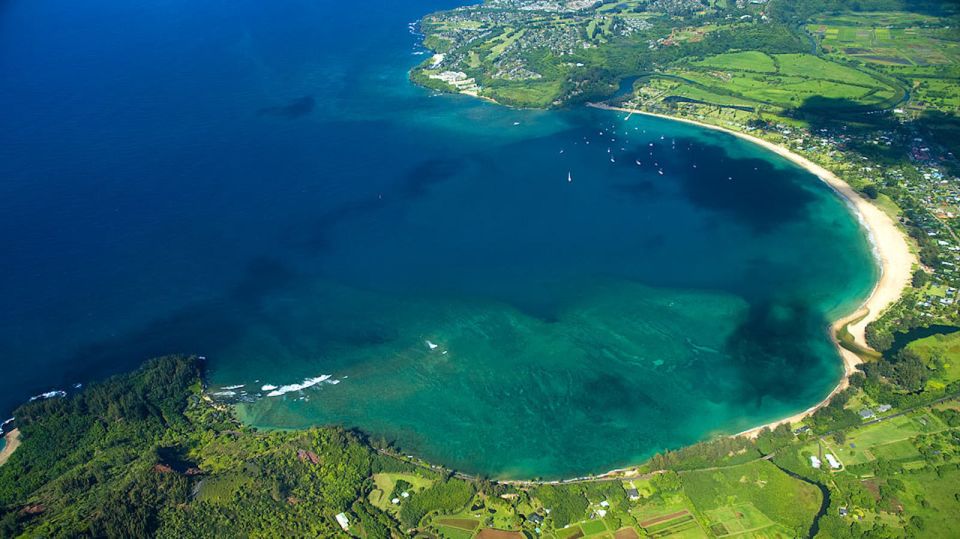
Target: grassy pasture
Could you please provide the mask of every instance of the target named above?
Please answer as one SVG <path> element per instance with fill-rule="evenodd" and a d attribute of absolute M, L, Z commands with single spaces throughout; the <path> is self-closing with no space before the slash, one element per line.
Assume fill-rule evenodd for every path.
<path fill-rule="evenodd" d="M 908 462 L 920 458 L 920 454 L 911 440 L 920 434 L 941 431 L 947 427 L 931 414 L 917 413 L 907 416 L 901 416 L 886 420 L 849 431 L 843 445 L 831 443 L 824 448 L 832 452 L 847 466 L 865 463 L 881 458 Z M 817 443 L 813 442 L 800 450 L 804 453 L 814 455 L 818 454 Z"/>
<path fill-rule="evenodd" d="M 773 73 L 777 71 L 777 66 L 773 59 L 765 53 L 758 51 L 742 51 L 713 56 L 694 63 L 694 65 L 721 69 L 736 70 L 740 70 L 765 73 Z"/>
<path fill-rule="evenodd" d="M 444 518 L 436 520 L 437 524 L 444 526 L 457 528 L 465 530 L 473 531 L 479 526 L 480 522 L 474 519 L 458 518 Z"/>
<path fill-rule="evenodd" d="M 818 107 L 828 106 L 826 100 L 837 100 L 837 104 L 829 106 L 849 107 L 851 103 L 861 106 L 888 106 L 903 92 L 871 74 L 845 65 L 808 54 L 788 54 L 768 55 L 755 50 L 717 55 L 687 64 L 671 72 L 673 76 L 668 79 L 661 79 L 656 83 L 663 96 L 675 96 L 706 104 L 752 109 L 759 106 L 786 109 L 800 107 L 809 100 L 818 99 Z"/>
<path fill-rule="evenodd" d="M 944 473 L 943 477 L 939 477 L 933 472 L 924 472 L 905 474 L 898 476 L 906 485 L 906 493 L 898 497 L 908 514 L 918 516 L 924 520 L 924 536 L 931 537 L 951 537 L 956 536 L 956 517 L 960 512 L 960 502 L 957 498 L 957 485 L 960 485 L 960 471 L 955 470 Z"/>
<path fill-rule="evenodd" d="M 239 474 L 226 474 L 204 480 L 197 494 L 197 499 L 207 502 L 217 504 L 222 504 L 230 502 L 236 494 L 246 487 L 253 485 L 253 480 L 246 476 Z"/>
<path fill-rule="evenodd" d="M 729 506 L 749 503 L 773 522 L 779 523 L 790 529 L 808 529 L 821 504 L 821 495 L 817 487 L 791 477 L 767 461 L 758 461 L 747 464 L 718 470 L 693 471 L 682 474 L 683 490 L 700 512 L 704 513 Z"/>
<path fill-rule="evenodd" d="M 908 440 L 900 440 L 895 442 L 877 446 L 870 451 L 877 458 L 882 458 L 890 460 L 908 460 L 920 457 L 920 453 L 912 443 Z"/>
<path fill-rule="evenodd" d="M 595 535 L 604 533 L 608 531 L 605 525 L 602 520 L 593 520 L 586 522 L 582 523 L 580 526 L 586 536 Z"/>
<path fill-rule="evenodd" d="M 445 539 L 470 539 L 475 533 L 471 530 L 466 530 L 451 526 L 442 526 L 442 525 L 437 528 L 441 536 Z"/>
<path fill-rule="evenodd" d="M 935 335 L 912 342 L 907 347 L 918 354 L 928 366 L 932 365 L 934 358 L 939 358 L 943 365 L 943 371 L 929 381 L 927 385 L 938 382 L 944 385 L 956 380 L 960 380 L 960 332 L 947 335 Z"/>
<path fill-rule="evenodd" d="M 747 503 L 731 506 L 726 506 L 715 510 L 704 512 L 710 523 L 709 528 L 716 536 L 736 535 L 768 528 L 777 525 L 751 504 Z"/>
<path fill-rule="evenodd" d="M 575 537 L 582 537 L 584 534 L 582 530 L 578 525 L 572 525 L 567 528 L 564 528 L 555 532 L 556 536 L 560 539 L 571 539 Z"/>
<path fill-rule="evenodd" d="M 405 473 L 378 473 L 373 475 L 375 487 L 368 496 L 368 500 L 377 508 L 386 511 L 395 512 L 398 508 L 391 503 L 390 495 L 393 491 L 398 481 L 402 479 L 412 485 L 411 490 L 415 492 L 425 489 L 433 484 L 433 480 L 424 478 L 417 475 Z"/>

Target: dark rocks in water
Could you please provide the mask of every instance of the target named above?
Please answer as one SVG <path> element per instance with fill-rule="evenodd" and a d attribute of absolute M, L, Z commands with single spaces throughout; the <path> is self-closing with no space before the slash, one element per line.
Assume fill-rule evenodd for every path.
<path fill-rule="evenodd" d="M 315 106 L 315 99 L 310 95 L 294 100 L 287 104 L 282 106 L 265 107 L 258 110 L 258 116 L 271 116 L 289 119 L 296 119 L 307 115 L 311 113 Z"/>

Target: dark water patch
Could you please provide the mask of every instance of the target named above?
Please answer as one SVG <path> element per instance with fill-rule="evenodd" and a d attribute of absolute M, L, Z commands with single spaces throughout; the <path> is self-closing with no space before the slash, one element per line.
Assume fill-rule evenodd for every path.
<path fill-rule="evenodd" d="M 347 224 L 352 220 L 360 219 L 384 210 L 401 211 L 404 204 L 427 195 L 431 187 L 451 179 L 464 170 L 468 163 L 467 159 L 457 160 L 453 159 L 433 158 L 418 162 L 396 182 L 381 189 L 376 193 L 369 193 L 365 197 L 345 202 L 318 217 L 309 227 L 314 231 L 310 238 L 300 244 L 311 249 L 315 253 L 327 251 L 333 246 L 334 227 Z"/>
<path fill-rule="evenodd" d="M 759 233 L 770 232 L 782 224 L 795 221 L 802 218 L 815 197 L 803 184 L 809 180 L 796 171 L 777 169 L 769 160 L 731 157 L 722 147 L 705 145 L 686 139 L 677 139 L 677 145 L 681 147 L 689 145 L 692 149 L 689 159 L 698 167 L 694 170 L 688 169 L 671 176 L 678 180 L 684 194 L 690 202 L 702 208 L 723 213 Z M 656 146 L 653 158 L 667 162 L 663 169 L 670 172 L 672 163 L 666 147 Z"/>
<path fill-rule="evenodd" d="M 578 407 L 593 417 L 595 421 L 605 421 L 612 417 L 631 413 L 636 410 L 644 410 L 650 413 L 663 413 L 663 408 L 657 400 L 645 393 L 644 389 L 636 386 L 617 374 L 600 372 L 577 386 L 575 395 L 572 399 Z M 604 363 L 597 357 L 596 364 Z"/>
<path fill-rule="evenodd" d="M 822 333 L 828 322 L 808 304 L 800 301 L 783 302 L 775 301 L 751 305 L 747 317 L 731 335 L 723 350 L 730 358 L 730 367 L 736 369 L 739 386 L 725 386 L 734 393 L 727 398 L 752 400 L 758 404 L 766 397 L 790 400 L 806 394 L 810 388 L 799 382 L 823 365 L 823 349 L 813 337 Z M 717 380 L 717 387 L 724 387 L 724 382 Z"/>
<path fill-rule="evenodd" d="M 229 347 L 240 340 L 258 312 L 262 301 L 270 295 L 292 285 L 297 278 L 290 270 L 275 260 L 259 258 L 251 262 L 240 282 L 220 298 L 186 306 L 171 314 L 158 318 L 142 327 L 120 335 L 88 344 L 78 349 L 66 364 L 67 368 L 60 376 L 62 382 L 81 380 L 85 381 L 133 368 L 149 358 L 172 354 L 214 354 Z"/>
<path fill-rule="evenodd" d="M 399 188 L 399 193 L 408 198 L 416 198 L 425 195 L 431 186 L 441 183 L 450 179 L 461 173 L 467 163 L 462 159 L 433 158 L 422 161 L 405 174 Z"/>
<path fill-rule="evenodd" d="M 306 96 L 293 100 L 285 105 L 264 107 L 257 111 L 258 116 L 268 116 L 289 119 L 295 119 L 304 117 L 310 114 L 314 110 L 316 102 L 312 96 Z"/>
<path fill-rule="evenodd" d="M 629 196 L 638 198 L 641 202 L 646 202 L 652 197 L 656 196 L 659 192 L 657 185 L 652 180 L 641 180 L 631 183 L 617 184 L 613 186 L 614 189 Z"/>
<path fill-rule="evenodd" d="M 906 332 L 895 332 L 893 342 L 891 346 L 884 354 L 888 357 L 893 357 L 913 341 L 937 335 L 948 335 L 960 331 L 960 327 L 943 325 L 930 325 L 930 326 L 914 328 Z"/>
<path fill-rule="evenodd" d="M 11 405 L 32 393 L 128 368 L 150 355 L 182 351 L 208 355 L 212 384 L 292 383 L 327 373 L 343 381 L 263 401 L 263 423 L 287 427 L 327 423 L 353 424 L 403 439 L 439 462 L 486 473 L 577 475 L 640 459 L 653 450 L 699 440 L 707 433 L 794 412 L 814 401 L 804 396 L 758 406 L 740 381 L 748 359 L 730 361 L 724 347 L 749 308 L 804 289 L 815 317 L 824 304 L 869 291 L 869 251 L 854 220 L 826 188 L 813 189 L 815 212 L 775 210 L 790 226 L 700 185 L 725 171 L 704 172 L 715 154 L 696 151 L 715 142 L 735 156 L 767 157 L 737 140 L 707 136 L 692 126 L 583 108 L 561 111 L 519 111 L 460 97 L 437 97 L 410 85 L 406 71 L 418 62 L 406 24 L 426 12 L 423 2 L 375 0 L 364 11 L 336 1 L 275 4 L 172 0 L 150 8 L 149 16 L 132 17 L 123 3 L 7 2 L 4 63 L 16 77 L 0 78 L 0 142 L 2 187 L 0 245 L 4 258 L 0 315 L 0 402 Z M 770 183 L 766 196 L 804 205 L 776 157 L 773 169 L 743 167 Z M 801 331 L 795 338 L 825 343 L 818 352 L 825 365 L 837 359 L 823 332 Z M 795 382 L 815 392 L 830 383 L 817 364 Z M 719 388 L 712 402 L 700 391 L 706 372 Z M 756 344 L 739 352 L 745 356 L 768 353 Z M 46 378 L 67 369 L 65 384 Z M 69 49 L 72 62 L 57 61 Z"/>

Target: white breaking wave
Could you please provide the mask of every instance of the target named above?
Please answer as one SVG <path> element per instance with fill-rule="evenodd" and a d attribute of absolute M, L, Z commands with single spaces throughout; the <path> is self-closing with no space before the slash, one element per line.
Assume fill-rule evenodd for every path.
<path fill-rule="evenodd" d="M 66 397 L 67 393 L 62 390 L 54 390 L 34 396 L 29 398 L 30 402 L 43 399 L 58 398 Z"/>
<path fill-rule="evenodd" d="M 237 395 L 235 391 L 222 391 L 218 392 L 212 393 L 212 395 L 217 396 L 224 396 L 228 397 Z"/>
<path fill-rule="evenodd" d="M 262 392 L 263 391 L 271 391 L 277 389 L 277 386 L 269 384 L 266 384 L 261 387 Z"/>
<path fill-rule="evenodd" d="M 328 380 L 333 376 L 331 375 L 322 375 L 318 377 L 304 379 L 303 382 L 296 384 L 284 385 L 269 392 L 266 396 L 271 397 L 280 396 L 290 392 L 302 390 L 311 387 Z M 339 381 L 333 381 L 329 383 L 336 383 Z M 263 390 L 267 390 L 265 385 Z"/>
<path fill-rule="evenodd" d="M 245 387 L 245 384 L 237 384 L 239 385 L 234 385 L 222 387 L 223 390 L 233 390 Z"/>

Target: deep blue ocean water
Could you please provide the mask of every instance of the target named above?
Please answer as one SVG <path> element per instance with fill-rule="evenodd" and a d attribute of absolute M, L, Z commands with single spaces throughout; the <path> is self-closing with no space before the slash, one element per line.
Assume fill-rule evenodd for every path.
<path fill-rule="evenodd" d="M 842 369 L 825 331 L 829 319 L 862 301 L 877 275 L 866 240 L 855 219 L 826 186 L 793 165 L 733 137 L 671 122 L 582 108 L 551 112 L 513 110 L 461 96 L 437 95 L 407 82 L 407 70 L 426 57 L 406 25 L 429 11 L 456 6 L 458 1 L 369 0 L 362 5 L 324 1 L 114 1 L 14 0 L 0 4 L 0 361 L 0 408 L 8 412 L 30 395 L 132 368 L 149 357 L 175 352 L 205 355 L 213 386 L 242 385 L 240 415 L 259 426 L 298 427 L 334 422 L 395 439 L 404 449 L 464 470 L 503 476 L 558 476 L 600 471 L 720 432 L 733 432 L 807 407 L 828 393 Z M 261 386 L 292 384 L 322 375 L 332 378 L 307 389 L 269 398 Z"/>

